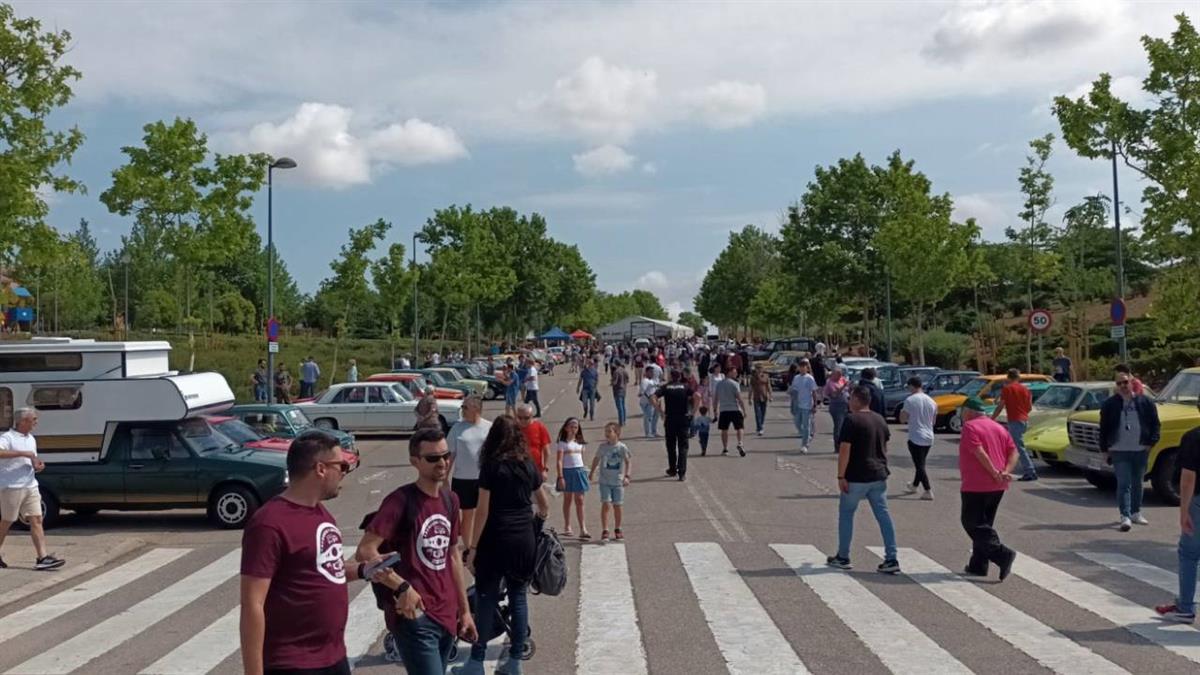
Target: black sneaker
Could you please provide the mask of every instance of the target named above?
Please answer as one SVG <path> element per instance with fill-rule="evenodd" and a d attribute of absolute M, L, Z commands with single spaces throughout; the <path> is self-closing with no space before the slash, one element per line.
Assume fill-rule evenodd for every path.
<path fill-rule="evenodd" d="M 677 475 L 677 471 L 674 469 L 667 469 L 665 473 L 666 476 L 670 477 L 674 477 Z"/>
<path fill-rule="evenodd" d="M 963 571 L 964 575 L 974 577 L 985 577 L 989 574 L 986 570 L 982 572 L 971 568 L 968 564 Z"/>
<path fill-rule="evenodd" d="M 721 453 L 723 457 L 724 456 L 727 456 L 729 453 L 728 448 L 723 448 Z"/>
<path fill-rule="evenodd" d="M 853 568 L 849 559 L 836 556 L 827 556 L 827 563 L 829 566 L 844 570 L 849 570 Z"/>
<path fill-rule="evenodd" d="M 4 562 L 2 558 L 0 558 L 0 569 L 7 569 L 8 565 Z"/>
<path fill-rule="evenodd" d="M 701 448 L 701 451 L 700 456 L 706 456 L 707 451 L 706 448 Z"/>
<path fill-rule="evenodd" d="M 888 574 L 898 574 L 901 570 L 897 559 L 885 559 L 877 568 L 877 572 Z"/>
<path fill-rule="evenodd" d="M 737 445 L 737 450 L 739 454 L 739 456 L 744 457 L 746 456 L 746 452 L 741 444 Z"/>
<path fill-rule="evenodd" d="M 681 481 L 679 482 L 685 481 L 685 474 L 683 473 L 679 473 L 678 476 L 678 481 Z"/>
<path fill-rule="evenodd" d="M 34 567 L 35 570 L 44 571 L 52 570 L 60 568 L 65 565 L 65 560 L 57 558 L 51 555 L 46 555 L 36 560 Z"/>
<path fill-rule="evenodd" d="M 1006 579 L 1011 573 L 1013 564 L 1017 556 L 1017 552 L 1014 550 L 1010 550 L 1008 555 L 1003 562 L 999 563 L 999 579 L 1002 581 Z"/>

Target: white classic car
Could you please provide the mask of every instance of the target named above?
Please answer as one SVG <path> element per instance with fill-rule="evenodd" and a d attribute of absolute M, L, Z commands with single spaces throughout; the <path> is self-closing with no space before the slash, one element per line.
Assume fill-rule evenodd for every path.
<path fill-rule="evenodd" d="M 295 402 L 317 428 L 334 429 L 355 432 L 407 432 L 415 429 L 417 400 L 400 382 L 368 382 L 339 383 L 316 395 L 312 400 Z M 437 403 L 443 429 L 448 430 L 450 425 L 461 418 L 461 401 L 441 399 Z"/>

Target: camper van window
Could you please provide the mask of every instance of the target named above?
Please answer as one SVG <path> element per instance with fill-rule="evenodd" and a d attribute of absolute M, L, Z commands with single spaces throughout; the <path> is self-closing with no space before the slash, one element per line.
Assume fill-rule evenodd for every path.
<path fill-rule="evenodd" d="M 154 428 L 132 428 L 130 432 L 130 459 L 138 461 L 147 461 L 168 458 L 171 443 L 170 433 L 165 430 Z"/>
<path fill-rule="evenodd" d="M 0 355 L 0 372 L 34 372 L 57 371 L 77 371 L 82 369 L 82 353 L 33 353 L 31 354 L 6 354 Z"/>
<path fill-rule="evenodd" d="M 0 431 L 5 431 L 11 428 L 13 421 L 14 408 L 13 405 L 13 395 L 10 388 L 0 387 Z"/>
<path fill-rule="evenodd" d="M 75 410 L 80 408 L 82 403 L 81 385 L 57 385 L 53 386 L 36 386 L 32 388 L 26 402 L 41 411 L 58 410 Z"/>

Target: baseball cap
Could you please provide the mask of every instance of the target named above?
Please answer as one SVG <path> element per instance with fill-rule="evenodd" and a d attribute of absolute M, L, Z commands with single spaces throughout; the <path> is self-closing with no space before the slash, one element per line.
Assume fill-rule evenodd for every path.
<path fill-rule="evenodd" d="M 970 397 L 964 402 L 963 407 L 978 412 L 985 412 L 986 410 L 984 402 L 979 397 Z"/>

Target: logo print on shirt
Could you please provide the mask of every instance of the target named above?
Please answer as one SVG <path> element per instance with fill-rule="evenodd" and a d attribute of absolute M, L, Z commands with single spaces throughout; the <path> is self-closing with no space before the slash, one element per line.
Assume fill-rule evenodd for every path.
<path fill-rule="evenodd" d="M 451 525 L 447 517 L 441 514 L 433 514 L 423 522 L 416 544 L 416 549 L 418 557 L 425 566 L 439 572 L 447 567 L 447 554 L 451 539 Z"/>
<path fill-rule="evenodd" d="M 326 522 L 319 525 L 316 532 L 317 557 L 316 557 L 317 571 L 328 580 L 336 584 L 345 584 L 345 568 L 342 536 L 335 524 Z"/>

